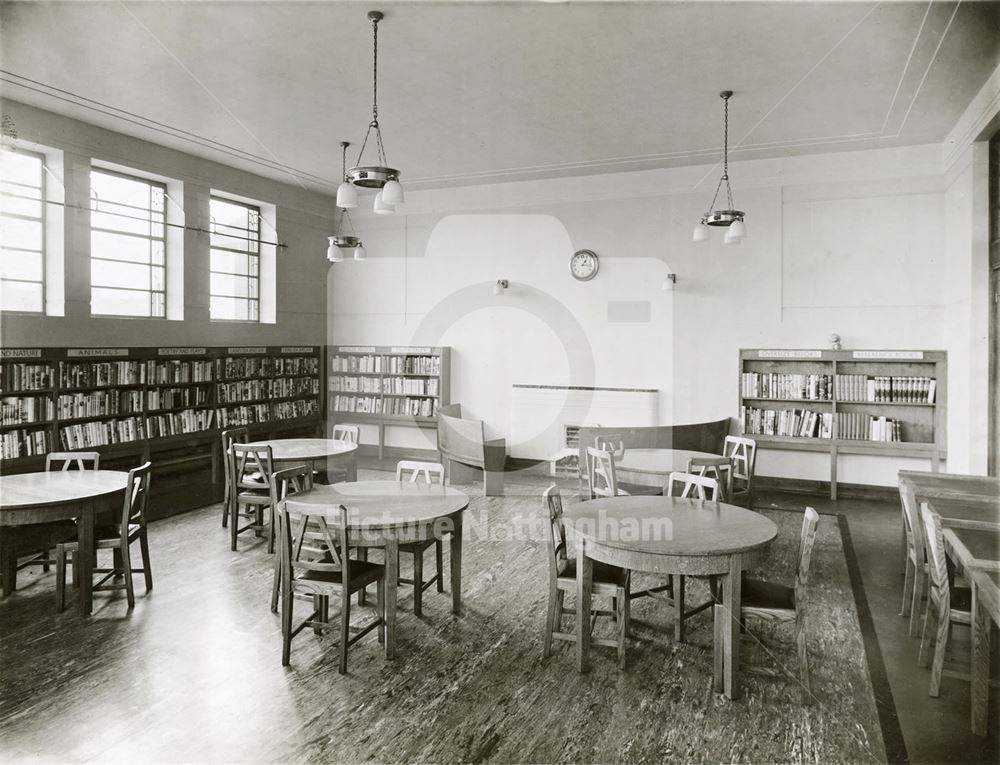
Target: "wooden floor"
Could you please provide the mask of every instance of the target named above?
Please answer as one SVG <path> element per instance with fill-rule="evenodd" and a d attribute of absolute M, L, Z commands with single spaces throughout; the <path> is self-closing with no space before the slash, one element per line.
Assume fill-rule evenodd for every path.
<path fill-rule="evenodd" d="M 711 691 L 711 624 L 707 613 L 693 620 L 689 644 L 673 645 L 667 608 L 647 599 L 637 602 L 626 671 L 619 671 L 611 652 L 595 648 L 589 675 L 575 673 L 570 645 L 559 645 L 550 660 L 541 659 L 541 622 L 545 611 L 546 579 L 540 533 L 540 486 L 512 486 L 506 498 L 474 499 L 468 520 L 481 532 L 465 534 L 462 618 L 449 614 L 450 597 L 427 591 L 422 619 L 400 612 L 397 660 L 386 663 L 373 636 L 352 646 L 347 677 L 336 674 L 335 638 L 303 633 L 294 642 L 291 668 L 280 667 L 280 627 L 268 607 L 271 567 L 262 542 L 247 542 L 232 554 L 215 506 L 155 523 L 150 531 L 155 590 L 128 613 L 123 596 L 97 596 L 94 616 L 84 621 L 74 609 L 55 615 L 53 575 L 24 574 L 17 593 L 0 604 L 0 752 L 7 759 L 131 761 L 496 761 L 573 762 L 726 760 L 884 762 L 885 756 L 837 522 L 824 516 L 814 559 L 816 619 L 811 632 L 815 699 L 804 709 L 798 687 L 788 679 L 747 677 L 744 699 L 731 703 Z M 781 535 L 776 552 L 776 577 L 789 579 L 800 515 L 774 511 Z M 786 635 L 755 629 L 764 644 L 751 660 L 794 665 L 795 653 Z M 399 608 L 412 607 L 407 595 Z"/>

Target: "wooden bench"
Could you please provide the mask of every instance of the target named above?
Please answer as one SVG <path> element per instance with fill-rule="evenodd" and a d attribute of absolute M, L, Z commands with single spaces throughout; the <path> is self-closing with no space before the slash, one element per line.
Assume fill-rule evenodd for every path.
<path fill-rule="evenodd" d="M 484 496 L 504 496 L 504 471 L 506 456 L 506 439 L 485 440 L 483 421 L 462 418 L 460 404 L 452 404 L 440 408 L 438 414 L 438 447 L 449 483 L 469 483 L 476 480 L 475 469 L 483 472 Z"/>
<path fill-rule="evenodd" d="M 725 436 L 739 433 L 739 423 L 731 417 L 717 421 L 676 425 L 629 427 L 608 427 L 584 426 L 579 429 L 579 471 L 581 480 L 586 480 L 586 448 L 595 446 L 595 438 L 599 435 L 616 435 L 621 437 L 626 449 L 652 448 L 692 450 L 722 455 Z"/>

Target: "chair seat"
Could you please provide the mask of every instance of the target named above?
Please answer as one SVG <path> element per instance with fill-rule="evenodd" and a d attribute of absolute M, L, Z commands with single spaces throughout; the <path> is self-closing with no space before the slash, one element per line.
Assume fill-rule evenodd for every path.
<path fill-rule="evenodd" d="M 120 526 L 116 525 L 99 525 L 94 528 L 94 533 L 95 545 L 99 548 L 111 546 L 117 546 L 120 542 Z M 72 541 L 60 544 L 66 551 L 74 551 L 79 549 L 79 542 L 77 538 Z M 128 531 L 130 539 L 139 531 L 140 527 L 138 524 L 129 524 Z"/>
<path fill-rule="evenodd" d="M 351 578 L 348 584 L 349 590 L 353 592 L 357 589 L 377 581 L 383 577 L 385 569 L 384 565 L 352 559 L 350 563 L 351 573 Z M 296 571 L 293 585 L 304 585 L 307 589 L 311 586 L 321 589 L 325 586 L 339 588 L 343 586 L 342 571 L 314 571 Z"/>
<path fill-rule="evenodd" d="M 794 611 L 795 607 L 795 592 L 794 588 L 779 584 L 749 578 L 745 578 L 742 583 L 741 605 L 745 608 L 757 608 Z"/>
<path fill-rule="evenodd" d="M 436 543 L 440 543 L 441 540 L 432 538 L 427 540 L 416 542 L 401 544 L 399 546 L 399 550 L 410 553 L 411 552 L 420 552 L 424 551 Z"/>
<path fill-rule="evenodd" d="M 628 483 L 619 481 L 617 485 L 619 492 L 623 492 L 633 496 L 659 496 L 663 494 L 663 486 L 651 486 L 640 484 Z"/>
<path fill-rule="evenodd" d="M 592 580 L 594 584 L 609 584 L 624 587 L 627 579 L 628 570 L 598 561 L 593 561 Z M 559 575 L 559 579 L 575 581 L 577 575 L 575 559 L 568 559 L 564 571 Z"/>
<path fill-rule="evenodd" d="M 971 588 L 956 586 L 951 589 L 950 605 L 951 611 L 962 611 L 971 612 L 972 604 L 972 593 Z"/>

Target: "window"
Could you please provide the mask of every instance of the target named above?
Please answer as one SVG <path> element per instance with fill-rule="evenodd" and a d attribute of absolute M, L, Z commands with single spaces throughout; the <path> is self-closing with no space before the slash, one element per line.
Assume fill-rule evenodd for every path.
<path fill-rule="evenodd" d="M 212 320 L 260 321 L 260 207 L 213 196 L 210 201 L 211 231 L 210 270 L 210 315 Z"/>
<path fill-rule="evenodd" d="M 3 150 L 0 154 L 0 245 L 0 304 L 3 310 L 36 312 L 41 313 L 44 309 L 45 194 L 44 157 L 38 154 Z"/>
<path fill-rule="evenodd" d="M 129 316 L 165 318 L 166 298 L 166 232 L 165 209 L 166 189 L 164 184 L 109 171 L 91 170 L 91 313 L 95 315 Z"/>

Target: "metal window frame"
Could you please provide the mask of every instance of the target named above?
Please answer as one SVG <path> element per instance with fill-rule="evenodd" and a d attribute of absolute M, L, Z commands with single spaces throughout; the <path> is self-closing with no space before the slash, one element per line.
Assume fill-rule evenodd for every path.
<path fill-rule="evenodd" d="M 45 162 L 45 155 L 37 152 L 29 151 L 20 151 L 14 152 L 3 148 L 5 152 L 27 156 L 37 159 L 39 163 L 39 193 L 40 213 L 38 218 L 18 214 L 0 213 L 0 218 L 12 218 L 39 222 L 41 226 L 41 240 L 39 253 L 41 258 L 41 279 L 37 281 L 25 279 L 11 279 L 0 276 L 0 282 L 14 282 L 41 285 L 41 307 L 37 310 L 15 309 L 3 309 L 3 313 L 12 314 L 45 315 L 48 295 L 48 286 L 46 277 L 47 259 L 47 207 L 47 182 Z M 37 250 L 14 247 L 5 247 L 5 249 L 33 253 Z M 26 188 L 37 188 L 35 187 L 5 179 L 5 182 Z"/>
<path fill-rule="evenodd" d="M 247 318 L 228 319 L 210 318 L 211 321 L 230 322 L 260 323 L 260 291 L 261 225 L 263 219 L 261 208 L 257 205 L 233 199 L 212 193 L 210 197 L 209 292 L 210 314 L 213 297 L 245 302 L 247 309 Z M 213 292 L 211 284 L 212 274 L 241 277 L 251 281 L 256 285 L 255 297 L 224 294 Z M 228 224 L 217 224 L 211 216 L 211 206 L 212 202 L 219 202 L 243 208 L 248 212 L 247 225 L 241 228 Z M 214 251 L 241 255 L 247 257 L 247 273 L 242 273 L 212 269 L 212 255 Z M 211 244 L 211 236 L 216 234 L 246 241 L 247 245 L 245 249 L 221 246 Z M 245 236 L 238 236 L 216 232 L 216 225 L 242 232 Z M 250 230 L 250 213 L 255 214 L 257 222 L 256 231 Z M 251 258 L 256 260 L 256 269 L 250 269 Z M 256 251 L 250 251 L 250 244 L 256 245 Z M 255 317 L 249 315 L 251 306 Z M 250 234 L 255 234 L 256 238 L 251 238 Z"/>

